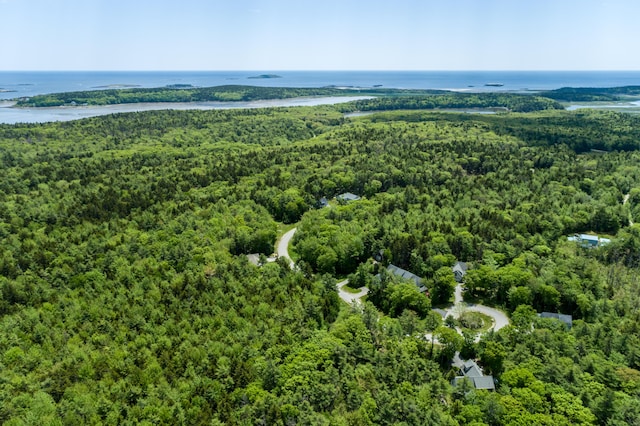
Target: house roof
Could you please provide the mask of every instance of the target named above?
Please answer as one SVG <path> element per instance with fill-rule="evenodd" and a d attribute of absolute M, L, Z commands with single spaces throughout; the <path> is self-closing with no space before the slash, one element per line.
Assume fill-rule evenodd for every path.
<path fill-rule="evenodd" d="M 557 313 L 547 312 L 543 312 L 537 315 L 542 318 L 550 318 L 557 319 L 561 321 L 567 325 L 568 327 L 572 327 L 572 316 L 570 315 Z"/>
<path fill-rule="evenodd" d="M 480 389 L 495 390 L 495 382 L 492 375 L 487 376 L 483 375 L 482 370 L 474 360 L 469 360 L 462 362 L 462 365 L 458 364 L 460 367 L 461 376 L 457 376 L 453 379 L 452 383 L 454 386 L 464 379 L 470 380 L 475 389 Z"/>
<path fill-rule="evenodd" d="M 426 287 L 422 286 L 422 279 L 416 275 L 399 267 L 392 264 L 388 265 L 387 270 L 397 276 L 407 279 L 413 280 L 418 287 L 422 291 L 426 290 Z"/>
<path fill-rule="evenodd" d="M 466 272 L 468 268 L 468 266 L 465 262 L 461 262 L 459 261 L 457 262 L 456 262 L 452 269 L 453 269 L 454 273 L 457 271 L 461 272 L 464 275 Z"/>
<path fill-rule="evenodd" d="M 474 386 L 476 389 L 480 389 L 495 390 L 495 383 L 493 377 L 494 376 L 484 376 L 480 377 L 476 377 L 472 378 Z"/>
<path fill-rule="evenodd" d="M 457 376 L 452 380 L 452 384 L 455 386 L 460 382 L 464 380 L 469 380 L 475 389 L 495 390 L 495 382 L 493 376 L 471 377 Z"/>
<path fill-rule="evenodd" d="M 464 376 L 467 377 L 471 378 L 482 377 L 483 375 L 482 371 L 475 361 L 471 360 L 466 360 L 468 361 L 465 361 L 461 370 Z"/>
<path fill-rule="evenodd" d="M 582 234 L 577 234 L 566 238 L 570 241 L 582 243 L 583 247 L 587 247 L 601 246 L 607 244 L 611 242 L 611 240 L 607 238 L 601 238 L 596 235 Z"/>
<path fill-rule="evenodd" d="M 453 267 L 452 270 L 454 275 L 454 279 L 458 282 L 462 282 L 466 273 L 468 266 L 466 263 L 458 261 Z"/>
<path fill-rule="evenodd" d="M 347 192 L 339 195 L 336 198 L 346 201 L 356 201 L 361 199 L 361 197 L 352 193 Z"/>
<path fill-rule="evenodd" d="M 257 266 L 259 265 L 260 256 L 258 253 L 254 253 L 252 254 L 248 254 L 246 255 L 249 262 Z"/>

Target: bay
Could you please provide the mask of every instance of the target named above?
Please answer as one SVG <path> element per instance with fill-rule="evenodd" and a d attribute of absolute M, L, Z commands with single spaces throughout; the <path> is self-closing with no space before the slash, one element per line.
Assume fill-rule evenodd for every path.
<path fill-rule="evenodd" d="M 0 123 L 8 124 L 25 123 L 39 123 L 59 121 L 69 121 L 98 116 L 121 113 L 171 109 L 176 110 L 201 110 L 251 108 L 287 107 L 304 106 L 313 106 L 335 104 L 371 98 L 367 96 L 346 96 L 344 97 L 320 97 L 265 100 L 256 101 L 222 102 L 167 103 L 140 103 L 99 106 L 56 107 L 46 108 L 13 108 L 13 102 L 0 101 Z"/>
<path fill-rule="evenodd" d="M 557 89 L 563 87 L 612 87 L 640 85 L 640 71 L 153 71 L 117 71 L 66 71 L 44 72 L 22 71 L 0 71 L 0 123 L 63 121 L 105 114 L 156 109 L 207 109 L 216 108 L 274 106 L 294 106 L 293 100 L 286 100 L 282 103 L 274 104 L 260 103 L 256 106 L 244 106 L 238 102 L 233 105 L 205 105 L 183 104 L 178 105 L 154 104 L 149 106 L 137 105 L 118 105 L 103 107 L 60 108 L 43 110 L 34 108 L 26 109 L 8 108 L 7 100 L 51 93 L 137 87 L 149 88 L 176 85 L 190 85 L 196 87 L 208 87 L 224 85 L 248 85 L 266 87 L 322 87 L 432 89 L 477 92 L 521 92 Z M 259 78 L 266 76 L 273 78 Z"/>

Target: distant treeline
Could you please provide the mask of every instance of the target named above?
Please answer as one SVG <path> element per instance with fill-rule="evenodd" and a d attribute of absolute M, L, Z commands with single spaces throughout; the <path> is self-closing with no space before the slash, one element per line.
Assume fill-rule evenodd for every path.
<path fill-rule="evenodd" d="M 325 96 L 370 95 L 377 98 L 359 101 L 342 107 L 342 111 L 374 111 L 408 109 L 466 109 L 470 108 L 493 109 L 503 109 L 516 112 L 529 112 L 545 110 L 564 109 L 559 102 L 618 101 L 624 96 L 640 96 L 640 86 L 630 86 L 614 88 L 565 88 L 533 94 L 492 93 L 462 93 L 439 90 L 416 90 L 381 88 L 341 88 L 335 87 L 305 88 L 261 87 L 238 85 L 231 85 L 202 88 L 198 88 L 184 85 L 155 88 L 137 88 L 84 91 L 40 95 L 21 99 L 17 102 L 17 106 L 30 107 L 47 107 L 81 105 L 106 105 L 151 102 L 179 102 L 248 101 L 291 98 L 307 96 Z"/>
<path fill-rule="evenodd" d="M 370 89 L 328 87 L 320 88 L 294 88 L 262 87 L 235 85 L 228 85 L 205 88 L 178 87 L 113 89 L 39 95 L 19 100 L 16 106 L 31 107 L 47 107 L 81 105 L 106 105 L 149 102 L 198 102 L 221 101 L 247 101 L 290 98 L 308 96 L 372 95 L 378 98 L 370 100 L 364 100 L 344 107 L 343 111 L 361 110 L 366 111 L 414 109 L 502 108 L 512 111 L 527 112 L 551 109 L 562 109 L 561 105 L 555 101 L 537 96 L 497 93 L 459 93 L 436 90 Z"/>
<path fill-rule="evenodd" d="M 359 101 L 340 107 L 344 110 L 374 111 L 397 110 L 444 109 L 504 109 L 517 112 L 527 112 L 558 109 L 563 109 L 562 105 L 553 100 L 537 96 L 502 93 L 463 93 L 450 92 L 442 94 L 427 96 L 386 97 Z"/>
<path fill-rule="evenodd" d="M 605 88 L 573 88 L 567 87 L 555 90 L 542 92 L 539 95 L 559 101 L 574 102 L 586 102 L 609 101 L 618 101 L 622 99 L 621 96 L 640 96 L 640 86 L 623 86 L 625 87 Z"/>
<path fill-rule="evenodd" d="M 361 95 L 401 97 L 406 96 L 419 96 L 445 94 L 449 92 L 438 90 L 379 89 L 359 88 L 352 87 L 340 88 L 332 86 L 317 88 L 302 88 L 262 87 L 239 85 L 230 85 L 200 88 L 187 85 L 173 85 L 159 88 L 134 88 L 97 90 L 46 94 L 21 99 L 17 102 L 17 106 L 30 107 L 46 107 L 84 105 L 107 105 L 150 102 L 179 102 L 248 101 L 292 98 L 310 96 L 346 96 Z"/>
<path fill-rule="evenodd" d="M 413 123 L 427 121 L 482 124 L 498 135 L 515 137 L 530 146 L 550 147 L 564 145 L 577 153 L 596 151 L 637 151 L 640 147 L 640 116 L 636 114 L 629 114 L 610 111 L 598 111 L 585 109 L 578 111 L 544 111 L 533 114 L 465 114 L 449 112 L 440 113 L 413 111 L 400 111 L 375 114 L 369 119 L 376 123 L 400 120 Z"/>
<path fill-rule="evenodd" d="M 335 88 L 287 88 L 271 87 L 267 88 L 250 86 L 232 85 L 205 88 L 181 88 L 173 87 L 151 88 L 115 89 L 59 93 L 34 96 L 20 100 L 17 104 L 18 106 L 41 107 L 49 107 L 71 105 L 108 105 L 130 103 L 155 102 L 196 102 L 219 101 L 246 101 L 290 98 L 308 96 L 332 96 L 358 93 L 354 91 Z"/>
<path fill-rule="evenodd" d="M 530 145 L 543 146 L 552 146 L 564 144 L 576 152 L 581 153 L 594 150 L 603 151 L 638 151 L 640 139 L 640 117 L 634 114 L 628 114 L 613 112 L 605 112 L 579 111 L 574 113 L 544 114 L 533 116 L 511 116 L 502 121 L 494 120 L 492 128 L 497 134 L 514 136 Z"/>

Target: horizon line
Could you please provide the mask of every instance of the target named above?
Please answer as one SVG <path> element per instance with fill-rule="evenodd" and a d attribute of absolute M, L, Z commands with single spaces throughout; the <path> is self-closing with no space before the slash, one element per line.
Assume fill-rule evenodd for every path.
<path fill-rule="evenodd" d="M 0 72 L 177 72 L 278 72 L 379 72 L 383 73 L 388 72 L 640 72 L 640 69 L 112 69 L 30 69 L 0 69 Z"/>

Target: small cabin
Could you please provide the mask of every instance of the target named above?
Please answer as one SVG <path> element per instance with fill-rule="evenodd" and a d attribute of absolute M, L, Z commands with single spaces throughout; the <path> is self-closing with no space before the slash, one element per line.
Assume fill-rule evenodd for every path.
<path fill-rule="evenodd" d="M 361 197 L 355 194 L 347 192 L 348 193 L 344 193 L 337 196 L 336 195 L 336 200 L 344 202 L 357 201 L 361 199 Z"/>

